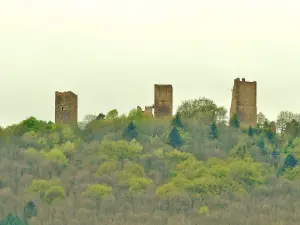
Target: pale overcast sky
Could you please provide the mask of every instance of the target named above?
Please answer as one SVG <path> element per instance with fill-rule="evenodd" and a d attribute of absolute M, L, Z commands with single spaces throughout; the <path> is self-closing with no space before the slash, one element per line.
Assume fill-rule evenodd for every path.
<path fill-rule="evenodd" d="M 104 113 L 116 107 L 120 113 L 126 113 L 137 106 L 151 105 L 154 101 L 154 83 L 172 84 L 174 91 L 174 109 L 184 100 L 192 99 L 204 96 L 229 109 L 233 79 L 239 77 L 258 82 L 258 112 L 262 111 L 270 119 L 275 119 L 280 110 L 289 110 L 300 113 L 300 104 L 297 100 L 300 95 L 300 4 L 299 0 L 182 0 L 87 0 L 0 0 L 0 102 L 1 106 L 0 125 L 4 126 L 18 122 L 30 116 L 34 116 L 43 120 L 54 120 L 54 91 L 72 91 L 79 96 L 79 117 L 80 121 L 86 114 Z"/>

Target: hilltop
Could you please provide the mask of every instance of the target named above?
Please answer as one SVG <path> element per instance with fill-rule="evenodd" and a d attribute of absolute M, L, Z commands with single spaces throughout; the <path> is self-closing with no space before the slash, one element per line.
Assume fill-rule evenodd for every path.
<path fill-rule="evenodd" d="M 276 125 L 281 129 L 277 135 L 271 127 L 271 123 L 259 113 L 257 127 L 241 128 L 239 119 L 236 115 L 227 124 L 226 110 L 207 99 L 201 98 L 191 101 L 186 101 L 178 108 L 176 116 L 172 118 L 161 118 L 145 117 L 141 110 L 135 109 L 127 115 L 118 115 L 117 110 L 113 110 L 102 116 L 87 118 L 81 126 L 56 124 L 31 117 L 17 124 L 1 129 L 0 134 L 0 163 L 1 167 L 0 186 L 0 220 L 19 221 L 15 224 L 45 225 L 70 224 L 144 225 L 221 224 L 239 225 L 244 224 L 298 224 L 300 216 L 297 211 L 300 173 L 298 162 L 300 158 L 300 127 L 295 114 L 280 112 Z"/>

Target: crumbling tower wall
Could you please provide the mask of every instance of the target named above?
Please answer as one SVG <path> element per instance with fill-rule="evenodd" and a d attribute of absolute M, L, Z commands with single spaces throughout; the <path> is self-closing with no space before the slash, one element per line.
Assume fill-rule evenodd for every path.
<path fill-rule="evenodd" d="M 242 81 L 238 78 L 234 80 L 234 84 L 232 92 L 232 98 L 230 112 L 230 118 L 232 118 L 235 113 L 236 113 L 240 121 L 240 125 L 243 127 L 250 127 L 248 126 L 256 127 L 257 121 L 257 85 L 256 81 L 253 82 L 245 81 L 245 78 L 242 78 Z"/>
<path fill-rule="evenodd" d="M 144 112 L 143 110 L 144 116 L 149 117 L 153 117 L 153 112 L 152 114 L 153 108 L 152 106 L 146 106 Z"/>
<path fill-rule="evenodd" d="M 70 91 L 66 92 L 60 92 L 56 91 L 55 94 L 55 123 L 58 124 L 77 124 L 78 116 L 78 99 L 77 95 Z"/>
<path fill-rule="evenodd" d="M 157 117 L 172 117 L 173 109 L 173 89 L 172 85 L 161 85 L 155 84 L 154 87 L 154 116 Z"/>

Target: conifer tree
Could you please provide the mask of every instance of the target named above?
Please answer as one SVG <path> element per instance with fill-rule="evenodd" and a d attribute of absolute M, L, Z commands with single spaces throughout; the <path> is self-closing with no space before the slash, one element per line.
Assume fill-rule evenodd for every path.
<path fill-rule="evenodd" d="M 240 122 L 238 117 L 236 113 L 235 113 L 231 119 L 230 120 L 230 126 L 234 127 L 235 128 L 239 128 L 240 126 Z"/>
<path fill-rule="evenodd" d="M 290 153 L 292 154 L 288 154 L 284 162 L 284 168 L 294 168 L 297 164 L 298 162 L 294 155 L 295 154 Z"/>
<path fill-rule="evenodd" d="M 253 126 L 249 126 L 248 131 L 248 136 L 253 137 L 254 135 L 254 131 L 252 127 Z"/>
<path fill-rule="evenodd" d="M 13 216 L 10 212 L 7 217 L 2 221 L 1 220 L 0 225 L 24 225 L 26 224 L 22 221 L 21 220 L 18 216 Z"/>
<path fill-rule="evenodd" d="M 132 121 L 131 121 L 124 131 L 123 134 L 123 138 L 129 141 L 133 140 L 131 139 L 136 139 L 138 135 L 136 128 L 136 127 Z"/>
<path fill-rule="evenodd" d="M 31 217 L 33 217 L 37 215 L 37 209 L 35 203 L 33 201 L 29 201 L 29 203 L 28 201 L 24 208 L 24 219 L 26 223 Z"/>
<path fill-rule="evenodd" d="M 182 146 L 183 142 L 183 141 L 180 135 L 179 131 L 177 127 L 173 127 L 169 135 L 169 143 L 173 148 L 177 148 L 181 146 Z"/>
<path fill-rule="evenodd" d="M 210 126 L 210 138 L 213 139 L 217 139 L 218 137 L 218 129 L 215 121 L 214 120 Z"/>
<path fill-rule="evenodd" d="M 182 122 L 181 117 L 179 113 L 177 113 L 173 119 L 172 121 L 172 125 L 173 127 L 182 128 L 184 127 Z"/>

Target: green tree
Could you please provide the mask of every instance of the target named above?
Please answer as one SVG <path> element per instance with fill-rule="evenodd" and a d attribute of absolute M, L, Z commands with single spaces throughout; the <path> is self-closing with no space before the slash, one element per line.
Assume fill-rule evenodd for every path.
<path fill-rule="evenodd" d="M 136 139 L 138 135 L 138 133 L 135 125 L 132 120 L 127 127 L 127 129 L 126 127 L 123 133 L 123 138 L 129 141 L 133 140 L 131 139 Z"/>
<path fill-rule="evenodd" d="M 0 225 L 25 225 L 25 221 L 24 223 L 18 216 L 13 216 L 10 212 L 7 217 L 2 221 L 1 221 Z"/>
<path fill-rule="evenodd" d="M 60 186 L 51 186 L 46 192 L 44 197 L 47 203 L 50 204 L 55 200 L 58 199 L 64 199 L 66 196 L 64 188 Z"/>
<path fill-rule="evenodd" d="M 113 109 L 111 110 L 107 113 L 107 114 L 105 118 L 109 120 L 114 120 L 118 118 L 118 113 L 117 109 Z"/>
<path fill-rule="evenodd" d="M 218 130 L 217 125 L 215 121 L 214 120 L 210 126 L 210 138 L 213 139 L 217 139 L 218 137 Z"/>
<path fill-rule="evenodd" d="M 299 135 L 300 129 L 299 122 L 297 122 L 294 118 L 292 121 L 287 123 L 286 125 L 286 129 L 285 131 L 287 134 L 288 135 L 293 138 L 294 138 Z"/>
<path fill-rule="evenodd" d="M 114 141 L 105 139 L 101 142 L 99 147 L 98 154 L 107 160 L 115 160 L 122 161 L 126 159 L 135 160 L 136 160 L 143 150 L 143 146 L 140 144 L 134 139 L 129 142 L 125 140 Z"/>
<path fill-rule="evenodd" d="M 96 203 L 97 216 L 99 212 L 102 200 L 107 197 L 112 196 L 112 187 L 102 184 L 90 184 L 92 185 L 88 185 L 88 186 L 84 192 L 82 194 L 90 198 L 96 202 Z"/>
<path fill-rule="evenodd" d="M 180 135 L 179 131 L 177 127 L 173 127 L 169 135 L 169 143 L 173 148 L 177 148 L 182 146 L 183 142 L 183 141 Z"/>
<path fill-rule="evenodd" d="M 142 110 L 139 106 L 137 109 L 133 109 L 129 112 L 128 117 L 129 120 L 134 121 L 142 119 L 144 117 L 143 114 Z"/>
<path fill-rule="evenodd" d="M 291 154 L 288 154 L 284 162 L 284 168 L 292 168 L 296 166 L 298 162 L 298 161 L 294 155 L 295 154 L 289 153 Z"/>
<path fill-rule="evenodd" d="M 248 131 L 248 136 L 253 137 L 254 135 L 254 131 L 252 127 L 253 126 L 249 126 Z"/>
<path fill-rule="evenodd" d="M 294 118 L 294 120 L 299 121 L 299 115 L 289 111 L 281 111 L 277 117 L 276 124 L 277 128 L 280 132 L 284 132 L 286 130 L 287 126 L 287 124 L 291 122 Z"/>
<path fill-rule="evenodd" d="M 102 113 L 98 114 L 98 116 L 96 118 L 96 120 L 104 120 L 105 119 L 105 115 Z"/>
<path fill-rule="evenodd" d="M 265 123 L 270 121 L 268 121 L 268 120 L 262 112 L 261 112 L 257 114 L 257 127 L 259 128 L 263 128 Z"/>
<path fill-rule="evenodd" d="M 212 100 L 205 98 L 199 98 L 199 99 L 184 101 L 178 108 L 177 113 L 179 114 L 184 118 L 191 118 L 200 115 L 204 115 L 209 116 L 212 120 L 216 120 L 217 122 L 221 122 L 225 121 L 226 117 L 227 111 L 224 107 L 218 107 Z"/>
<path fill-rule="evenodd" d="M 38 216 L 37 215 L 37 209 L 35 203 L 32 201 L 28 201 L 25 206 L 24 209 L 24 217 L 27 221 L 28 220 L 32 217 Z"/>
<path fill-rule="evenodd" d="M 238 117 L 236 113 L 235 113 L 230 120 L 230 126 L 235 128 L 239 128 L 240 126 L 240 122 Z"/>
<path fill-rule="evenodd" d="M 172 123 L 171 124 L 173 127 L 182 128 L 184 127 L 182 121 L 181 117 L 179 113 L 178 112 L 172 120 Z"/>
<path fill-rule="evenodd" d="M 258 148 L 259 146 L 260 152 L 264 155 L 268 154 L 267 153 L 265 147 L 265 140 L 263 136 L 261 136 L 257 143 Z"/>

